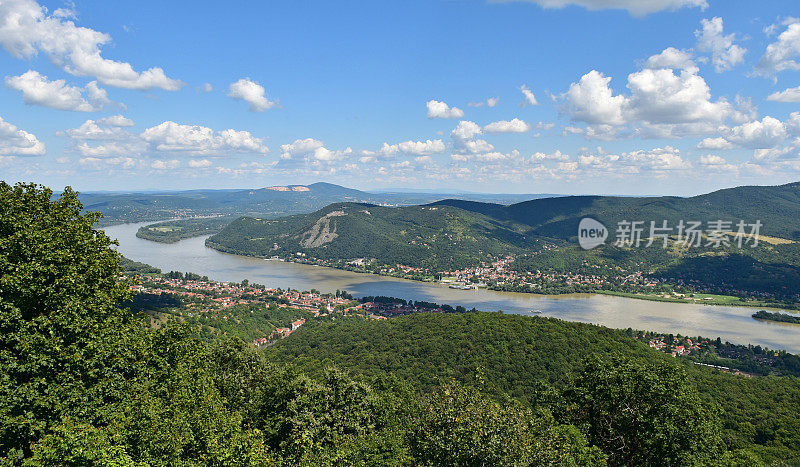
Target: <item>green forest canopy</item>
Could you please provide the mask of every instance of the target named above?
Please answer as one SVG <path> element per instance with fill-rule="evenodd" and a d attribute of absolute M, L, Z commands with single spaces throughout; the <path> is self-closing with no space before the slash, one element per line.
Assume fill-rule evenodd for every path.
<path fill-rule="evenodd" d="M 0 185 L 0 457 L 10 465 L 273 465 L 365 464 L 370 465 L 597 465 L 648 464 L 671 465 L 725 463 L 745 465 L 797 457 L 797 379 L 789 378 L 744 379 L 686 368 L 612 330 L 550 320 L 528 320 L 486 314 L 437 316 L 419 315 L 382 322 L 344 320 L 302 329 L 269 352 L 258 352 L 238 338 L 226 338 L 207 343 L 192 337 L 191 330 L 178 324 L 155 330 L 117 304 L 130 298 L 127 285 L 119 281 L 120 259 L 105 234 L 92 230 L 98 215 L 82 213 L 76 194 L 68 188 L 55 200 L 49 190 L 35 184 Z M 554 351 L 548 358 L 509 358 L 520 349 L 533 355 Z M 515 393 L 515 387 L 536 388 L 536 398 Z M 401 368 L 416 362 L 418 378 Z M 285 363 L 290 354 L 305 356 L 297 364 Z M 633 410 L 617 409 L 623 401 Z"/>

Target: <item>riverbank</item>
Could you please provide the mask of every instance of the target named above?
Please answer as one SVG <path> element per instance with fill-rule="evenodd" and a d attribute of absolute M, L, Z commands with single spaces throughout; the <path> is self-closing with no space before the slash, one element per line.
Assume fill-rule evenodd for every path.
<path fill-rule="evenodd" d="M 695 297 L 665 297 L 660 295 L 650 294 L 641 294 L 603 290 L 596 290 L 594 293 L 613 296 L 661 302 L 717 306 L 734 306 L 760 308 L 780 309 L 787 310 L 798 310 L 798 304 L 791 304 L 768 302 L 756 300 L 751 301 L 747 300 L 742 301 L 740 297 L 708 294 L 691 294 Z"/>
<path fill-rule="evenodd" d="M 489 312 L 501 310 L 507 314 L 530 315 L 533 310 L 541 311 L 541 315 L 571 321 L 589 323 L 620 329 L 648 329 L 660 332 L 696 336 L 717 336 L 734 343 L 781 349 L 800 354 L 800 334 L 795 325 L 752 319 L 753 308 L 738 306 L 707 306 L 691 303 L 670 303 L 603 294 L 582 293 L 555 295 L 493 291 L 486 288 L 467 291 L 451 289 L 445 284 L 429 281 L 410 280 L 285 261 L 266 261 L 262 258 L 226 254 L 205 245 L 206 236 L 186 239 L 174 244 L 157 243 L 136 237 L 137 229 L 150 223 L 118 225 L 105 229 L 109 236 L 119 241 L 118 251 L 130 259 L 152 265 L 164 271 L 193 271 L 218 281 L 238 283 L 246 279 L 275 288 L 325 291 L 346 290 L 355 296 L 395 296 L 417 301 L 452 304 Z"/>
<path fill-rule="evenodd" d="M 776 312 L 771 313 L 765 310 L 760 310 L 751 316 L 756 319 L 770 321 L 800 325 L 800 315 L 793 315 Z"/>
<path fill-rule="evenodd" d="M 164 243 L 169 244 L 178 242 L 186 239 L 215 234 L 219 232 L 234 219 L 229 216 L 216 216 L 214 217 L 205 217 L 174 219 L 158 222 L 140 227 L 137 231 L 136 236 L 143 239 L 159 243 Z"/>
<path fill-rule="evenodd" d="M 715 306 L 728 306 L 766 308 L 780 310 L 800 310 L 800 304 L 796 304 L 743 298 L 734 296 L 710 294 L 695 292 L 672 297 L 656 294 L 636 293 L 594 288 L 590 288 L 545 294 L 520 290 L 511 291 L 491 285 L 481 287 L 498 292 L 507 292 L 527 294 L 537 296 L 566 296 L 578 293 L 596 294 L 659 302 Z M 382 273 L 367 269 L 362 266 L 326 264 L 310 259 L 287 257 L 279 257 L 281 261 L 346 271 L 361 274 L 370 274 L 382 277 L 388 277 L 425 283 L 443 285 L 450 285 L 439 281 L 433 276 L 422 276 L 418 274 L 408 274 L 398 271 Z M 272 259 L 278 257 L 266 257 L 254 255 L 248 255 L 238 251 L 229 249 L 222 245 L 206 240 L 206 246 L 222 253 L 238 256 L 265 259 Z"/>

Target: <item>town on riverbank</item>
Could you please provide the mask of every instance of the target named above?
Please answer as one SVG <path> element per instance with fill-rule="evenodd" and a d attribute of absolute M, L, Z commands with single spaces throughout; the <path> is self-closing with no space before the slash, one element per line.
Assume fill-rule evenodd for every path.
<path fill-rule="evenodd" d="M 349 317 L 377 320 L 418 313 L 458 313 L 477 312 L 459 306 L 381 296 L 368 296 L 357 299 L 345 291 L 339 290 L 332 293 L 324 293 L 314 289 L 305 291 L 267 287 L 244 280 L 238 283 L 217 281 L 192 273 L 172 272 L 163 274 L 130 272 L 121 278 L 129 283 L 130 290 L 135 293 L 134 299 L 126 305 L 133 310 L 148 313 L 151 326 L 157 327 L 172 322 L 184 322 L 191 326 L 202 339 L 227 334 L 241 337 L 259 349 L 291 335 L 307 323 Z M 650 347 L 678 358 L 685 358 L 696 364 L 742 376 L 785 375 L 800 376 L 800 357 L 784 351 L 771 350 L 757 345 L 741 345 L 723 341 L 719 338 L 694 337 L 628 329 L 628 335 Z"/>
<path fill-rule="evenodd" d="M 526 271 L 513 267 L 518 258 L 509 256 L 486 262 L 477 267 L 438 271 L 401 264 L 380 265 L 370 258 L 359 258 L 351 260 L 334 260 L 312 257 L 301 253 L 288 257 L 272 257 L 271 259 L 340 269 L 358 273 L 366 273 L 431 283 L 439 283 L 455 289 L 470 290 L 481 288 L 498 291 L 550 295 L 581 293 L 598 293 L 639 299 L 668 302 L 731 306 L 740 306 L 794 310 L 800 309 L 800 296 L 789 300 L 776 297 L 768 293 L 756 293 L 731 287 L 724 284 L 711 288 L 677 279 L 653 277 L 640 270 L 629 270 L 618 266 L 585 264 L 580 272 L 565 272 L 538 270 Z"/>

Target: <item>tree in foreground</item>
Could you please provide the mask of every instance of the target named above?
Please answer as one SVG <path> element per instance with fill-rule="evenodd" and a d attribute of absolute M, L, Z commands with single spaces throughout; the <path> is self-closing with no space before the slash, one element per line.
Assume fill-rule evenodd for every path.
<path fill-rule="evenodd" d="M 123 465 L 131 458 L 154 465 L 173 465 L 180 461 L 228 462 L 267 459 L 257 431 L 243 429 L 237 412 L 226 410 L 205 363 L 204 348 L 184 330 L 150 331 L 128 312 L 118 309 L 117 304 L 128 297 L 127 286 L 119 280 L 119 256 L 108 237 L 92 228 L 100 214 L 84 214 L 76 193 L 68 188 L 56 199 L 51 190 L 32 184 L 0 184 L 0 458 L 13 464 L 32 457 L 42 463 L 85 465 L 91 463 Z"/>
<path fill-rule="evenodd" d="M 92 230 L 98 214 L 82 214 L 77 194 L 68 188 L 56 199 L 51 191 L 33 184 L 10 185 L 0 182 L 0 463 L 58 465 L 471 465 L 593 465 L 608 462 L 617 465 L 681 465 L 709 462 L 720 452 L 717 420 L 704 406 L 683 372 L 670 365 L 645 365 L 624 361 L 591 361 L 566 395 L 568 420 L 582 428 L 557 423 L 547 411 L 533 411 L 508 400 L 498 402 L 479 389 L 448 383 L 422 398 L 387 376 L 375 386 L 330 368 L 315 380 L 296 369 L 274 368 L 261 354 L 237 338 L 209 345 L 194 337 L 196 330 L 178 323 L 153 331 L 129 311 L 120 310 L 117 303 L 128 298 L 127 286 L 119 280 L 119 256 L 104 233 Z"/>
<path fill-rule="evenodd" d="M 689 383 L 684 369 L 669 363 L 644 364 L 623 359 L 604 360 L 590 359 L 572 387 L 564 393 L 569 403 L 569 418 L 586 434 L 590 443 L 599 447 L 607 454 L 611 465 L 651 465 L 674 466 L 709 464 L 723 454 L 718 417 L 701 400 L 695 387 Z"/>
<path fill-rule="evenodd" d="M 544 412 L 536 414 L 511 402 L 503 404 L 491 399 L 475 388 L 452 383 L 437 388 L 415 418 L 410 431 L 410 448 L 416 460 L 422 465 L 481 466 L 572 465 L 577 466 L 604 465 L 605 456 L 596 448 L 589 447 L 582 435 L 573 427 L 557 425 L 549 413 Z"/>
<path fill-rule="evenodd" d="M 63 415 L 106 417 L 105 406 L 127 376 L 124 367 L 126 354 L 112 355 L 115 349 L 101 343 L 124 324 L 125 319 L 115 305 L 127 295 L 126 287 L 117 281 L 119 257 L 110 247 L 111 242 L 103 233 L 92 230 L 98 214 L 81 215 L 81 205 L 75 192 L 67 188 L 56 201 L 51 190 L 31 184 L 9 185 L 0 181 L 0 365 L 3 369 L 0 385 L 0 455 L 7 455 L 13 450 L 19 455 Z M 115 371 L 108 371 L 107 365 L 118 365 Z"/>

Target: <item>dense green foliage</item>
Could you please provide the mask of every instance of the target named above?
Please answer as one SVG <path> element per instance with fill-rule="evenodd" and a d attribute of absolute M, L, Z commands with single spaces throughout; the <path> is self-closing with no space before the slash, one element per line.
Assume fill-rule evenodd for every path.
<path fill-rule="evenodd" d="M 249 218 L 240 218 L 207 241 L 210 246 L 224 251 L 262 256 L 280 255 L 291 258 L 299 253 L 325 259 L 377 258 L 380 264 L 405 264 L 438 270 L 468 266 L 476 266 L 492 257 L 538 249 L 542 242 L 525 237 L 512 225 L 490 219 L 484 216 L 448 206 L 418 206 L 391 208 L 350 203 L 337 203 L 311 214 L 294 216 L 272 220 Z"/>
<path fill-rule="evenodd" d="M 418 413 L 414 415 L 410 436 L 410 450 L 426 465 L 473 465 L 490 466 L 513 465 L 561 465 L 582 466 L 605 465 L 605 457 L 597 447 L 591 447 L 583 441 L 583 437 L 573 426 L 559 426 L 547 411 L 534 412 L 515 403 L 502 404 L 488 398 L 477 389 L 450 383 L 436 388 Z"/>
<path fill-rule="evenodd" d="M 152 329 L 140 316 L 117 305 L 130 298 L 127 283 L 119 281 L 120 259 L 106 236 L 92 229 L 96 215 L 83 216 L 75 193 L 67 189 L 57 200 L 42 186 L 0 184 L 0 460 L 7 465 L 592 465 L 636 463 L 676 465 L 734 462 L 749 466 L 764 460 L 795 459 L 800 446 L 797 416 L 800 391 L 795 378 L 749 380 L 680 366 L 619 332 L 594 326 L 485 313 L 421 314 L 383 321 L 343 318 L 306 326 L 261 353 L 239 338 L 223 336 L 209 343 L 194 337 L 194 328 L 178 323 Z M 140 306 L 169 307 L 171 298 L 160 296 Z"/>
<path fill-rule="evenodd" d="M 398 264 L 418 269 L 401 274 L 412 279 L 432 280 L 450 271 L 488 264 L 508 256 L 515 258 L 508 267 L 522 273 L 555 273 L 562 277 L 527 278 L 523 286 L 513 280 L 483 280 L 496 289 L 522 292 L 563 293 L 603 290 L 636 293 L 656 291 L 626 279 L 632 272 L 666 282 L 668 288 L 752 298 L 766 296 L 778 305 L 793 306 L 800 298 L 800 234 L 795 220 L 800 216 L 800 183 L 771 187 L 741 187 L 689 198 L 666 197 L 650 198 L 582 196 L 537 199 L 508 206 L 460 200 L 443 200 L 430 205 L 392 208 L 338 202 L 313 213 L 274 219 L 246 217 L 236 220 L 206 242 L 209 246 L 230 253 L 267 257 L 273 256 L 356 270 L 387 273 Z M 650 222 L 676 227 L 679 221 L 702 220 L 701 230 L 718 220 L 732 222 L 731 232 L 738 221 L 763 223 L 760 233 L 780 238 L 763 240 L 758 246 L 740 248 L 726 236 L 729 243 L 718 248 L 708 244 L 687 248 L 670 239 L 665 249 L 659 241 L 646 248 Z M 576 240 L 579 221 L 586 216 L 602 220 L 611 232 L 607 244 L 588 252 L 578 247 Z M 634 248 L 614 246 L 616 224 L 621 220 L 643 221 L 642 245 Z M 603 276 L 604 283 L 566 279 L 563 275 Z"/>
<path fill-rule="evenodd" d="M 184 219 L 167 221 L 140 227 L 135 235 L 139 238 L 162 243 L 174 243 L 183 239 L 218 233 L 234 219 L 231 217 L 213 217 L 209 218 L 202 218 Z"/>
<path fill-rule="evenodd" d="M 211 340 L 223 335 L 234 336 L 250 343 L 257 338 L 268 337 L 277 328 L 284 328 L 289 326 L 291 322 L 303 318 L 308 318 L 311 314 L 306 311 L 279 306 L 274 302 L 269 304 L 236 305 L 226 310 L 224 315 L 217 314 L 208 316 L 204 315 L 185 316 L 181 319 L 194 326 L 197 331 L 198 337 L 205 340 Z"/>
<path fill-rule="evenodd" d="M 628 337 L 625 332 L 602 327 L 547 318 L 489 313 L 421 314 L 371 322 L 339 320 L 335 323 L 312 323 L 266 350 L 271 360 L 294 363 L 316 375 L 332 363 L 353 373 L 375 376 L 388 372 L 426 393 L 443 379 L 453 379 L 471 385 L 477 384 L 477 370 L 482 369 L 488 382 L 485 391 L 498 397 L 507 394 L 533 407 L 546 406 L 561 421 L 573 423 L 565 402 L 559 394 L 567 388 L 575 387 L 576 376 L 583 373 L 586 361 L 598 357 L 608 361 L 621 356 L 648 371 L 666 371 L 662 365 L 675 366 L 674 359 Z M 698 387 L 700 399 L 717 406 L 722 424 L 722 437 L 729 449 L 745 449 L 767 460 L 800 458 L 800 379 L 793 377 L 766 377 L 750 378 L 732 375 L 692 365 L 686 362 L 670 384 L 683 385 L 688 375 L 688 384 L 676 393 Z M 633 371 L 632 366 L 618 365 L 624 371 Z M 608 369 L 600 364 L 598 371 Z"/>
<path fill-rule="evenodd" d="M 566 390 L 564 395 L 567 402 L 567 417 L 579 426 L 584 427 L 591 443 L 602 448 L 608 454 L 610 463 L 625 465 L 684 465 L 714 461 L 721 456 L 721 443 L 717 420 L 702 403 L 695 388 L 688 384 L 686 372 L 676 371 L 673 365 L 663 363 L 642 365 L 616 358 L 609 361 L 591 360 L 579 375 L 573 387 Z"/>
<path fill-rule="evenodd" d="M 540 382 L 551 384 L 566 383 L 569 376 L 582 368 L 583 359 L 592 354 L 607 356 L 624 355 L 641 360 L 668 360 L 667 356 L 657 353 L 627 337 L 624 332 L 602 327 L 547 318 L 489 313 L 467 313 L 463 314 L 418 314 L 385 320 L 366 322 L 356 319 L 341 319 L 331 323 L 309 323 L 296 333 L 298 337 L 281 341 L 265 351 L 280 362 L 294 362 L 313 374 L 321 372 L 328 362 L 372 376 L 387 370 L 425 391 L 433 387 L 441 380 L 453 378 L 466 383 L 473 383 L 478 368 L 484 368 L 489 380 L 498 392 L 529 400 L 541 392 Z"/>
<path fill-rule="evenodd" d="M 0 378 L 0 452 L 7 454 L 12 450 L 25 449 L 45 433 L 50 423 L 58 421 L 58 412 L 73 413 L 87 410 L 78 403 L 83 399 L 100 408 L 115 395 L 118 371 L 104 375 L 110 363 L 107 359 L 116 349 L 112 347 L 96 348 L 96 340 L 110 337 L 122 322 L 115 304 L 126 296 L 126 289 L 114 278 L 119 266 L 117 254 L 110 249 L 110 240 L 92 229 L 97 215 L 79 216 L 81 207 L 72 191 L 67 189 L 57 201 L 51 202 L 52 193 L 32 185 L 11 185 L 0 182 L 0 365 L 3 369 Z M 108 415 L 103 409 L 93 414 L 100 418 Z M 61 387 L 64 391 L 49 391 L 49 387 Z"/>
<path fill-rule="evenodd" d="M 159 294 L 145 293 L 136 293 L 131 300 L 120 302 L 118 306 L 129 310 L 134 313 L 148 312 L 152 312 L 164 309 L 179 308 L 183 305 L 180 298 L 172 294 L 163 292 Z"/>
<path fill-rule="evenodd" d="M 776 312 L 769 312 L 764 310 L 760 310 L 751 316 L 757 319 L 763 319 L 773 321 L 791 323 L 796 324 L 800 324 L 800 316 L 792 315 Z"/>
<path fill-rule="evenodd" d="M 210 373 L 204 370 L 203 347 L 176 330 L 152 333 L 115 305 L 128 296 L 126 284 L 118 282 L 119 257 L 106 236 L 91 229 L 98 216 L 91 214 L 83 217 L 75 193 L 68 189 L 56 200 L 51 202 L 52 192 L 33 185 L 10 186 L 0 182 L 0 387 L 0 455 L 15 463 L 32 456 L 42 462 L 58 463 L 71 458 L 76 465 L 99 460 L 132 466 L 131 459 L 147 460 L 154 464 L 173 464 L 179 460 L 241 458 L 258 451 L 258 439 L 242 426 L 238 417 L 222 408 Z"/>
<path fill-rule="evenodd" d="M 153 273 L 160 273 L 161 270 L 150 265 L 140 262 L 131 260 L 123 256 L 120 259 L 120 267 L 124 273 L 146 274 Z"/>

